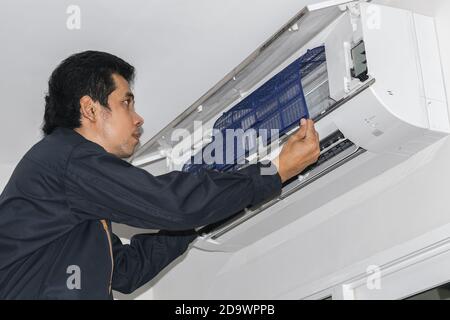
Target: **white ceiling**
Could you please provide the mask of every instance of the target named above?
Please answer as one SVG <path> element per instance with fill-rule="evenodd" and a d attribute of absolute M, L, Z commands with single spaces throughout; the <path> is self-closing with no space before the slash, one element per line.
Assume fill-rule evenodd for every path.
<path fill-rule="evenodd" d="M 44 107 L 44 96 L 49 75 L 60 61 L 73 53 L 89 49 L 108 51 L 121 57 L 133 64 L 137 70 L 135 89 L 138 110 L 145 118 L 143 142 L 148 139 L 189 106 L 245 58 L 289 19 L 308 3 L 317 2 L 313 0 L 135 0 L 128 1 L 96 0 L 67 1 L 63 0 L 3 0 L 0 6 L 0 40 L 1 44 L 0 57 L 1 70 L 0 87 L 2 99 L 0 137 L 0 164 L 12 165 L 17 163 L 30 146 L 39 140 Z M 67 7 L 74 4 L 81 8 L 81 30 L 70 30 L 66 28 Z"/>

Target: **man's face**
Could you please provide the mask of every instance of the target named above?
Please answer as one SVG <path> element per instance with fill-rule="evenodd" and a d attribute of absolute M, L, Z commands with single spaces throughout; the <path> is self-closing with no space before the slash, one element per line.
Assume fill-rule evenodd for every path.
<path fill-rule="evenodd" d="M 103 108 L 97 125 L 97 129 L 101 137 L 102 145 L 108 152 L 112 153 L 121 158 L 125 158 L 130 157 L 133 153 L 135 148 L 139 142 L 139 138 L 141 134 L 141 127 L 144 121 L 142 117 L 136 113 L 134 103 L 134 96 L 130 89 L 128 82 L 120 75 L 113 74 L 113 78 L 115 82 L 116 88 L 108 97 L 108 105 L 111 110 Z"/>

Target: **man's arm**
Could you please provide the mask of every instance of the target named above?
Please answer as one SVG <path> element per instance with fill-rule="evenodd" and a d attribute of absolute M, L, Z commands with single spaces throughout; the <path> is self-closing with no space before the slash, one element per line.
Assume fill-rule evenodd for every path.
<path fill-rule="evenodd" d="M 137 168 L 107 152 L 97 144 L 90 142 L 82 143 L 73 151 L 65 172 L 65 189 L 68 203 L 73 213 L 81 219 L 105 219 L 138 227 L 154 229 L 177 230 L 186 230 L 213 223 L 224 219 L 251 205 L 255 205 L 281 193 L 281 184 L 317 160 L 320 153 L 319 138 L 312 121 L 302 119 L 300 129 L 292 135 L 283 147 L 279 156 L 274 162 L 279 172 L 272 175 L 261 175 L 260 164 L 251 165 L 235 173 L 223 173 L 202 170 L 198 173 L 172 172 L 156 177 L 144 170 Z"/>
<path fill-rule="evenodd" d="M 68 202 L 72 212 L 80 219 L 105 219 L 142 228 L 173 230 L 188 230 L 224 219 L 250 205 L 256 204 L 281 192 L 281 181 L 279 175 L 260 175 L 260 165 L 252 165 L 236 173 L 221 173 L 213 171 L 201 171 L 195 174 L 176 171 L 160 176 L 154 176 L 142 169 L 135 167 L 111 154 L 106 152 L 99 146 L 89 141 L 80 145 L 74 150 L 66 168 L 65 181 L 65 189 Z"/>
<path fill-rule="evenodd" d="M 152 279 L 171 262 L 184 253 L 188 247 L 189 243 L 193 241 L 196 237 L 195 232 L 172 233 L 162 232 L 154 234 L 139 234 L 132 237 L 129 245 L 123 245 L 118 237 L 113 234 L 112 238 L 114 261 L 114 269 L 112 283 L 112 289 L 124 293 L 129 294 Z"/>

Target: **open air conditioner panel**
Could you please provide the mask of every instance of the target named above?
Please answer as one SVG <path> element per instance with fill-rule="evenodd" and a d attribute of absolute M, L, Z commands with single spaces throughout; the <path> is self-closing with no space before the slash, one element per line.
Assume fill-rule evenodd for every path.
<path fill-rule="evenodd" d="M 205 94 L 152 138 L 139 148 L 130 160 L 137 165 L 141 165 L 166 157 L 164 151 L 168 148 L 173 148 L 179 142 L 170 140 L 172 132 L 177 129 L 188 129 L 192 134 L 195 130 L 195 121 L 201 121 L 204 128 L 211 128 L 223 113 L 235 106 L 281 70 L 307 52 L 308 49 L 313 49 L 323 45 L 331 24 L 335 22 L 337 18 L 344 14 L 338 5 L 348 3 L 348 0 L 329 1 L 324 5 L 317 5 L 303 9 L 270 38 Z M 309 86 L 305 85 L 304 90 L 307 101 L 314 97 L 307 94 L 312 90 Z"/>

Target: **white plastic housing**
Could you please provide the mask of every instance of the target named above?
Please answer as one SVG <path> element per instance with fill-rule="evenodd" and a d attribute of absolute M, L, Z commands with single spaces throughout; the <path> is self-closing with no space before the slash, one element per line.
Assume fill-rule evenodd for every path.
<path fill-rule="evenodd" d="M 450 132 L 447 104 L 437 38 L 433 18 L 390 7 L 361 3 L 360 8 L 361 22 L 356 26 L 362 29 L 362 35 L 365 45 L 369 75 L 375 79 L 374 84 L 331 114 L 329 116 L 339 129 L 353 142 L 369 151 L 377 153 L 392 153 L 406 156 L 410 156 Z M 336 39 L 345 39 L 341 33 L 344 28 L 336 28 L 330 35 L 327 49 L 330 79 L 340 79 L 336 83 L 343 85 L 346 74 L 332 64 L 343 63 L 336 58 L 344 55 L 345 46 L 344 41 L 337 43 Z M 344 20 L 351 29 L 350 16 L 346 15 Z M 339 91 L 340 88 L 330 88 L 330 91 Z"/>

